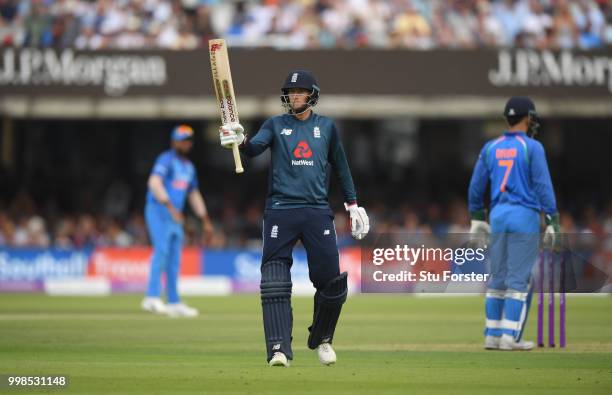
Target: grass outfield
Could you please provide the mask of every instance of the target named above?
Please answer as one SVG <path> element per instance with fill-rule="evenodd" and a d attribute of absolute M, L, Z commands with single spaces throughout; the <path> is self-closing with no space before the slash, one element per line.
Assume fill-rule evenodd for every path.
<path fill-rule="evenodd" d="M 266 366 L 259 300 L 255 295 L 226 297 L 190 298 L 188 302 L 201 309 L 202 317 L 190 320 L 154 316 L 138 310 L 140 297 L 135 295 L 100 298 L 50 297 L 42 295 L 0 294 L 0 373 L 27 375 L 69 374 L 71 380 L 68 389 L 47 391 L 56 394 L 246 394 L 358 394 L 406 393 L 427 394 L 447 393 L 458 394 L 612 394 L 612 297 L 568 297 L 568 349 L 542 349 L 530 352 L 495 352 L 482 350 L 482 300 L 477 297 L 436 298 L 366 295 L 351 297 L 347 303 L 336 336 L 337 366 L 321 367 L 314 352 L 306 349 L 307 327 L 311 314 L 311 299 L 295 298 L 294 360 L 291 368 L 270 368 Z M 532 318 L 526 338 L 535 338 L 535 322 Z M 24 391 L 0 390 L 6 394 Z"/>

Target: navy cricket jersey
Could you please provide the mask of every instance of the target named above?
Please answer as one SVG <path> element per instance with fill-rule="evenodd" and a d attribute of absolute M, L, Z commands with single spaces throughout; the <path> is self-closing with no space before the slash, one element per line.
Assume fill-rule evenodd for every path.
<path fill-rule="evenodd" d="M 356 202 L 356 192 L 344 150 L 334 123 L 327 117 L 312 113 L 307 120 L 302 121 L 289 114 L 272 117 L 265 121 L 256 135 L 241 146 L 242 152 L 251 157 L 261 154 L 269 147 L 271 151 L 271 163 L 266 208 L 279 209 L 308 207 L 317 208 L 329 208 L 328 195 L 330 166 L 334 171 L 340 183 L 345 202 L 349 203 Z"/>
<path fill-rule="evenodd" d="M 516 204 L 549 214 L 557 212 L 555 197 L 544 150 L 541 143 L 527 136 L 522 132 L 505 132 L 501 137 L 487 142 L 481 151 L 473 172 L 469 188 L 469 211 L 474 212 L 484 209 L 483 199 L 487 184 L 491 182 L 491 209 L 499 204 Z"/>

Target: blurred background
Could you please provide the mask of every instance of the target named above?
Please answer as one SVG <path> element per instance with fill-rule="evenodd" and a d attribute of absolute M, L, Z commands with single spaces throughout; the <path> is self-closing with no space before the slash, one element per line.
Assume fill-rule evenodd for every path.
<path fill-rule="evenodd" d="M 45 250 L 60 262 L 66 251 L 89 251 L 80 270 L 92 274 L 91 261 L 98 251 L 107 251 L 105 263 L 123 264 L 129 260 L 122 251 L 140 251 L 135 259 L 145 272 L 149 241 L 143 216 L 146 181 L 157 155 L 169 147 L 169 132 L 177 123 L 189 123 L 196 132 L 192 157 L 216 232 L 209 246 L 197 254 L 220 253 L 216 258 L 195 258 L 207 262 L 231 260 L 239 274 L 238 255 L 222 255 L 259 248 L 269 160 L 268 154 L 246 162 L 245 175 L 234 175 L 231 154 L 218 146 L 219 117 L 211 81 L 207 41 L 218 36 L 227 39 L 241 122 L 252 136 L 267 117 L 281 113 L 280 86 L 288 71 L 301 67 L 315 72 L 323 92 L 316 111 L 336 119 L 351 166 L 360 204 L 369 211 L 374 232 L 432 232 L 438 234 L 468 231 L 467 186 L 475 160 L 484 142 L 505 130 L 501 113 L 506 99 L 513 95 L 533 96 L 542 119 L 541 142 L 545 145 L 565 232 L 612 233 L 612 191 L 608 156 L 612 141 L 612 1 L 606 0 L 298 0 L 294 1 L 136 0 L 0 0 L 0 272 L 21 280 L 8 266 L 35 261 Z M 340 246 L 351 252 L 351 240 L 338 186 L 332 183 L 330 203 L 335 211 Z M 201 246 L 199 222 L 190 216 L 186 224 L 187 246 Z"/>

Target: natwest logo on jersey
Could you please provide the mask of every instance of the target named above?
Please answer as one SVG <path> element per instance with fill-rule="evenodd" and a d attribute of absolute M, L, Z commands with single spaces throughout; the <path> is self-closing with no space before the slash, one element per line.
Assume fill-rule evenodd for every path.
<path fill-rule="evenodd" d="M 303 140 L 298 143 L 296 147 L 293 151 L 293 156 L 300 160 L 292 160 L 291 162 L 293 166 L 314 166 L 314 160 L 305 160 L 312 157 L 313 153 L 307 142 Z"/>
<path fill-rule="evenodd" d="M 307 142 L 305 140 L 301 140 L 296 147 L 293 152 L 294 157 L 299 158 L 310 158 L 312 155 L 312 151 L 309 146 Z"/>

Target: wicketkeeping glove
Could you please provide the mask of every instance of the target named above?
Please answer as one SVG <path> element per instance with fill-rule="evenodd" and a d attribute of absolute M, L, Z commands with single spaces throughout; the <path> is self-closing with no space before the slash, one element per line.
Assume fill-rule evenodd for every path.
<path fill-rule="evenodd" d="M 486 221 L 485 212 L 481 210 L 482 211 L 470 212 L 471 219 L 470 234 L 470 242 L 476 246 L 481 247 L 488 242 L 488 238 L 491 232 L 490 225 Z"/>
<path fill-rule="evenodd" d="M 352 237 L 358 240 L 362 239 L 368 234 L 370 226 L 369 225 L 369 219 L 364 208 L 359 206 L 355 203 L 348 205 L 345 202 L 345 209 L 349 212 L 351 223 L 351 231 Z"/>
<path fill-rule="evenodd" d="M 220 142 L 221 146 L 227 149 L 231 149 L 234 144 L 240 145 L 245 141 L 244 128 L 238 123 L 229 123 L 221 126 L 219 131 L 220 135 Z"/>
<path fill-rule="evenodd" d="M 560 228 L 560 218 L 558 213 L 554 213 L 552 214 L 545 214 L 545 220 L 546 226 L 544 234 L 543 241 L 544 248 L 556 250 L 560 248 L 561 241 Z"/>

